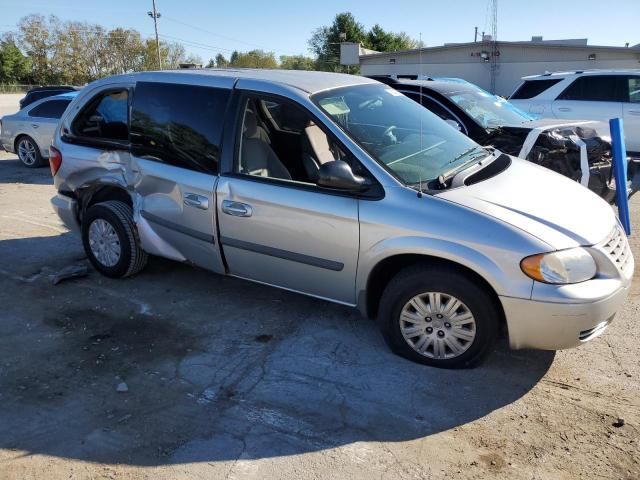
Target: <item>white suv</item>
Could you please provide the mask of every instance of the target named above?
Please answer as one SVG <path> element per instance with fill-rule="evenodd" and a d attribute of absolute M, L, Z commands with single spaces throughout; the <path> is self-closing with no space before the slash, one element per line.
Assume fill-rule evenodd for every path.
<path fill-rule="evenodd" d="M 512 103 L 522 109 L 537 116 L 552 117 L 566 119 L 582 119 L 606 121 L 612 118 L 623 118 L 627 151 L 636 153 L 640 153 L 640 69 L 634 70 L 604 71 L 584 71 L 549 73 L 522 78 L 524 81 L 509 98 Z"/>

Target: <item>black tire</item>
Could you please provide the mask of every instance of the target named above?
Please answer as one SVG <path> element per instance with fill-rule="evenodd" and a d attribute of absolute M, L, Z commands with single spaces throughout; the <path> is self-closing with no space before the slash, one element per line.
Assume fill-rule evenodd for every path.
<path fill-rule="evenodd" d="M 38 168 L 43 166 L 46 162 L 41 155 L 40 150 L 36 142 L 32 138 L 27 135 L 21 135 L 16 139 L 15 144 L 15 151 L 22 165 L 28 168 Z M 32 164 L 29 162 L 26 157 L 24 159 L 19 150 L 20 146 L 24 141 L 29 144 L 33 150 L 35 158 Z"/>
<path fill-rule="evenodd" d="M 447 265 L 416 265 L 402 270 L 389 282 L 381 297 L 378 316 L 378 322 L 386 342 L 393 352 L 415 362 L 441 368 L 470 368 L 481 362 L 491 351 L 498 333 L 499 313 L 491 295 L 467 274 Z M 475 337 L 465 351 L 458 356 L 451 358 L 431 358 L 416 351 L 402 335 L 400 316 L 405 305 L 414 297 L 426 292 L 439 292 L 458 298 L 468 309 L 475 319 Z"/>
<path fill-rule="evenodd" d="M 113 278 L 121 278 L 134 275 L 142 270 L 147 262 L 148 254 L 141 249 L 137 235 L 136 227 L 133 221 L 132 208 L 124 202 L 112 200 L 95 204 L 88 209 L 82 220 L 82 238 L 85 251 L 94 268 L 104 275 Z M 117 262 L 113 265 L 104 265 L 94 254 L 90 245 L 89 236 L 91 224 L 98 219 L 106 221 L 115 231 L 119 240 L 120 256 Z"/>

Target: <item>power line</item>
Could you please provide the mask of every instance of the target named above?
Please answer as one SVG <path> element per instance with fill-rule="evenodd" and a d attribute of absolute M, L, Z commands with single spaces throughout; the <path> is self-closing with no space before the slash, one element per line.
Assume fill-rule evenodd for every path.
<path fill-rule="evenodd" d="M 276 52 L 283 53 L 287 53 L 292 55 L 296 55 L 300 53 L 298 53 L 291 51 L 271 49 L 265 47 L 261 45 L 248 42 L 230 37 L 205 29 L 201 27 L 184 22 L 170 17 L 164 17 L 165 19 L 209 34 L 215 36 L 234 42 L 242 44 L 256 48 L 266 50 L 270 50 Z M 228 49 L 226 50 L 233 51 Z"/>

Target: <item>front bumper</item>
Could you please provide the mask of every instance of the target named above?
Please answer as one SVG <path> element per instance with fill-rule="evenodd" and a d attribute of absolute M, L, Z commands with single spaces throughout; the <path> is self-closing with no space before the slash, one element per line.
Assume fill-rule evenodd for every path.
<path fill-rule="evenodd" d="M 51 199 L 51 203 L 55 212 L 56 212 L 66 227 L 71 230 L 79 230 L 80 226 L 77 220 L 77 203 L 75 199 L 62 194 L 58 194 Z"/>
<path fill-rule="evenodd" d="M 510 346 L 514 349 L 531 348 L 547 350 L 556 350 L 576 347 L 600 335 L 610 323 L 621 308 L 627 297 L 629 287 L 621 287 L 605 299 L 587 303 L 557 303 L 505 297 L 500 297 L 504 310 L 507 324 Z"/>

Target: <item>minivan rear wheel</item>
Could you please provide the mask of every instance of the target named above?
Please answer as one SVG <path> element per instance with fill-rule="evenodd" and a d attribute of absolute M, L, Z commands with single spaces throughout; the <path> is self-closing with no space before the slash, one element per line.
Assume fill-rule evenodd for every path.
<path fill-rule="evenodd" d="M 442 368 L 465 368 L 477 365 L 491 350 L 497 336 L 499 315 L 491 295 L 466 274 L 448 266 L 431 267 L 427 265 L 409 267 L 400 272 L 389 283 L 381 296 L 378 321 L 386 342 L 395 353 L 416 362 Z"/>
<path fill-rule="evenodd" d="M 98 271 L 106 276 L 114 278 L 120 278 L 134 275 L 143 269 L 147 261 L 147 254 L 141 249 L 137 236 L 131 207 L 124 202 L 112 200 L 95 204 L 88 209 L 82 221 L 82 238 L 85 251 L 92 264 Z"/>

